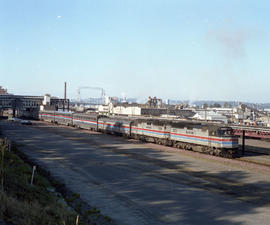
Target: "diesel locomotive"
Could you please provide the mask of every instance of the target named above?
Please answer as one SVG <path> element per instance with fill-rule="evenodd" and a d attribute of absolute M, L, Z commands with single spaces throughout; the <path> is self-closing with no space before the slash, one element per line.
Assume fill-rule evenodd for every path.
<path fill-rule="evenodd" d="M 109 117 L 96 114 L 76 113 L 70 112 L 48 111 L 41 111 L 39 115 L 40 120 L 86 129 L 107 133 L 126 136 L 127 137 L 169 146 L 173 146 L 180 149 L 184 149 L 229 158 L 233 158 L 239 148 L 238 139 L 232 132 L 231 128 L 217 124 L 210 124 L 198 122 L 179 120 L 156 119 L 150 118 Z"/>

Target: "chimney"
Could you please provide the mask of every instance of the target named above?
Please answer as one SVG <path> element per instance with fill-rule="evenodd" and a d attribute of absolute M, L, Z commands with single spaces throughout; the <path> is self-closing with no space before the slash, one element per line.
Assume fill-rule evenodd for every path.
<path fill-rule="evenodd" d="M 64 100 L 66 100 L 66 81 L 64 84 Z"/>

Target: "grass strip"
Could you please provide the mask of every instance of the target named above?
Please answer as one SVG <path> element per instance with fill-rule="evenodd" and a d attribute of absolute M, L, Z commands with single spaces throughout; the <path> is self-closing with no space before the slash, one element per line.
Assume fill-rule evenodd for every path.
<path fill-rule="evenodd" d="M 78 213 L 74 210 L 66 205 L 64 199 L 60 194 L 50 190 L 54 189 L 46 178 L 37 172 L 35 173 L 33 185 L 30 184 L 32 173 L 32 167 L 26 163 L 16 154 L 8 150 L 8 144 L 7 140 L 0 139 L 0 148 L 1 152 L 0 159 L 0 176 L 1 180 L 0 195 L 0 218 L 9 223 L 16 225 L 52 225 L 59 224 L 63 225 L 76 224 L 80 225 L 91 224 L 78 217 Z"/>

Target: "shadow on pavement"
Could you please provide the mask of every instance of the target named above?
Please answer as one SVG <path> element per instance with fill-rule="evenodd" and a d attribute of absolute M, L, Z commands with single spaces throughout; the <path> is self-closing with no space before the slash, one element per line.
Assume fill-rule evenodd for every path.
<path fill-rule="evenodd" d="M 269 222 L 270 217 L 258 212 L 261 207 L 269 207 L 270 199 L 270 182 L 247 183 L 248 173 L 236 170 L 215 173 L 211 171 L 193 171 L 189 163 L 183 160 L 170 160 L 172 153 L 160 152 L 137 143 L 124 140 L 124 138 L 90 132 L 82 132 L 77 129 L 61 127 L 38 127 L 24 128 L 19 125 L 10 125 L 6 123 L 0 123 L 3 133 L 21 145 L 24 153 L 34 157 L 45 165 L 47 169 L 61 167 L 83 177 L 85 183 L 77 183 L 84 186 L 88 182 L 95 185 L 98 190 L 109 195 L 111 199 L 103 199 L 101 205 L 114 201 L 134 212 L 138 217 L 142 217 L 151 224 L 206 224 L 229 225 L 256 224 L 256 218 L 261 218 L 260 225 Z M 89 196 L 93 190 L 89 189 Z M 264 215 L 265 219 L 260 216 Z"/>

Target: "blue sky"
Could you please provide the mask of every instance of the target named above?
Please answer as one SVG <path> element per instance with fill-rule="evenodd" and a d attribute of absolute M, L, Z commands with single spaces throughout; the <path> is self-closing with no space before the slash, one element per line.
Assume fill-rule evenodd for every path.
<path fill-rule="evenodd" d="M 79 0 L 75 1 L 63 0 L 0 0 L 0 85 L 7 87 L 9 91 L 15 94 L 41 95 L 47 93 L 62 97 L 64 81 L 68 82 L 68 98 L 76 98 L 76 91 L 79 86 L 88 86 L 103 87 L 109 96 L 122 96 L 142 98 L 153 96 L 164 98 L 198 100 L 226 100 L 264 102 L 270 102 L 269 88 L 270 80 L 269 66 L 270 52 L 270 26 L 269 1 L 239 0 L 122 0 Z M 82 97 L 98 97 L 101 93 L 86 90 L 82 92 Z"/>

